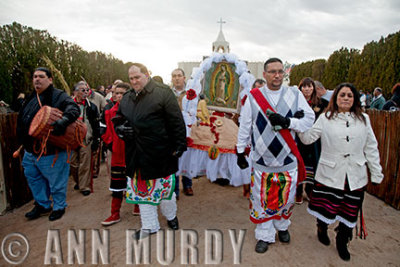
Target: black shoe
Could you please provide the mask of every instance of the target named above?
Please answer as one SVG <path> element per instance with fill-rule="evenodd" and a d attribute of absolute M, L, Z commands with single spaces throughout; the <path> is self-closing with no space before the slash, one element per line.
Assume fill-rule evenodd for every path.
<path fill-rule="evenodd" d="M 167 221 L 169 228 L 171 228 L 173 230 L 178 230 L 179 228 L 179 224 L 178 220 L 176 215 L 176 217 L 170 221 Z"/>
<path fill-rule="evenodd" d="M 140 240 L 145 238 L 158 232 L 151 232 L 148 230 L 138 230 L 138 232 L 137 230 L 133 236 L 134 239 L 136 240 Z"/>
<path fill-rule="evenodd" d="M 76 184 L 75 183 L 74 190 L 79 190 L 79 186 L 80 185 Z"/>
<path fill-rule="evenodd" d="M 54 221 L 59 219 L 64 215 L 65 211 L 65 209 L 60 209 L 62 210 L 55 210 L 49 215 L 49 219 L 50 221 Z"/>
<path fill-rule="evenodd" d="M 268 249 L 268 247 L 269 243 L 262 240 L 258 240 L 257 245 L 256 243 L 255 251 L 258 253 L 265 253 Z"/>
<path fill-rule="evenodd" d="M 348 238 L 341 237 L 338 233 L 338 235 L 336 238 L 336 247 L 339 255 L 341 259 L 345 261 L 349 261 L 350 259 L 350 254 L 347 247 L 348 243 Z"/>
<path fill-rule="evenodd" d="M 289 243 L 290 241 L 290 235 L 288 231 L 289 230 L 284 230 L 286 231 L 278 231 L 278 237 L 280 241 L 280 242 L 285 243 Z"/>
<path fill-rule="evenodd" d="M 349 242 L 352 238 L 352 228 L 347 227 L 347 226 L 340 222 L 337 228 L 338 232 L 336 236 L 336 247 L 338 252 L 341 259 L 345 261 L 349 261 L 350 259 L 350 254 L 348 250 L 348 244 Z"/>
<path fill-rule="evenodd" d="M 47 209 L 40 205 L 35 205 L 33 209 L 29 212 L 25 214 L 25 217 L 29 220 L 37 219 L 38 218 L 43 215 L 45 215 L 52 211 L 52 207 L 48 208 Z"/>
<path fill-rule="evenodd" d="M 87 196 L 91 194 L 91 191 L 89 190 L 85 190 L 81 192 L 83 196 Z"/>
<path fill-rule="evenodd" d="M 330 240 L 329 237 L 327 233 L 327 228 L 326 228 L 319 226 L 318 226 L 317 230 L 318 240 L 323 244 L 327 246 L 331 245 L 330 244 Z"/>
<path fill-rule="evenodd" d="M 230 180 L 225 178 L 218 178 L 215 180 L 215 184 L 216 183 L 221 186 L 225 186 L 230 184 Z"/>

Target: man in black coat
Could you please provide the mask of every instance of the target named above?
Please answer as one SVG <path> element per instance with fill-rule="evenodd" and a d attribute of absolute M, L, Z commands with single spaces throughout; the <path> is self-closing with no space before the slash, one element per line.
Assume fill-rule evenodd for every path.
<path fill-rule="evenodd" d="M 391 92 L 393 96 L 383 105 L 382 110 L 394 111 L 399 110 L 400 110 L 400 83 L 396 83 L 393 87 Z"/>
<path fill-rule="evenodd" d="M 39 156 L 41 152 L 40 145 L 40 141 L 35 139 L 29 135 L 29 129 L 33 119 L 42 106 L 46 105 L 51 107 L 60 109 L 63 113 L 62 118 L 56 121 L 51 125 L 55 128 L 50 133 L 54 135 L 63 135 L 68 125 L 75 121 L 79 115 L 79 108 L 72 99 L 65 92 L 53 87 L 52 81 L 52 73 L 46 68 L 40 67 L 35 70 L 33 76 L 33 83 L 35 90 L 26 100 L 21 108 L 18 117 L 16 132 L 19 140 L 23 145 L 25 151 L 22 163 L 27 180 L 35 201 L 35 206 L 32 210 L 24 215 L 30 220 L 35 219 L 53 210 L 49 217 L 50 222 L 61 218 L 65 212 L 66 202 L 66 195 L 70 166 L 67 162 L 68 156 L 66 151 L 54 145 L 47 143 L 43 155 Z"/>
<path fill-rule="evenodd" d="M 169 228 L 179 229 L 176 213 L 176 200 L 174 192 L 175 180 L 175 174 L 178 169 L 178 159 L 186 149 L 186 131 L 184 121 L 179 106 L 173 93 L 168 87 L 152 80 L 146 67 L 139 63 L 134 63 L 129 70 L 129 79 L 133 90 L 128 91 L 121 101 L 117 115 L 113 120 L 117 134 L 125 140 L 126 172 L 128 178 L 127 202 L 139 204 L 141 216 L 142 230 L 136 233 L 136 238 L 140 239 L 149 234 L 156 233 L 160 228 L 157 216 L 157 205 L 161 204 L 161 211 L 168 221 Z"/>

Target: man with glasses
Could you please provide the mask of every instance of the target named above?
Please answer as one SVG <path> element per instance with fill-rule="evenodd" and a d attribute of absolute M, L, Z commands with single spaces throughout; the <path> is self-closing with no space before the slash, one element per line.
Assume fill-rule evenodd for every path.
<path fill-rule="evenodd" d="M 312 126 L 314 121 L 314 113 L 298 88 L 283 85 L 284 71 L 282 61 L 277 58 L 270 58 L 265 62 L 263 75 L 266 80 L 266 84 L 260 88 L 253 88 L 249 94 L 248 98 L 241 110 L 241 120 L 238 136 L 237 151 L 239 167 L 243 169 L 248 167 L 248 163 L 245 157 L 245 149 L 251 140 L 252 150 L 251 157 L 254 173 L 251 179 L 250 214 L 251 221 L 256 224 L 255 237 L 258 241 L 255 248 L 257 253 L 263 253 L 267 251 L 268 245 L 275 242 L 275 235 L 277 229 L 280 242 L 289 244 L 290 240 L 288 229 L 293 208 L 297 181 L 299 172 L 300 180 L 305 174 L 304 165 L 294 140 L 295 132 L 304 132 Z"/>
<path fill-rule="evenodd" d="M 185 95 L 186 97 L 185 82 L 185 74 L 183 70 L 184 69 L 179 68 L 174 70 L 171 74 L 172 86 L 173 84 L 172 91 L 173 91 L 175 95 L 181 110 L 182 110 L 182 100 Z M 192 182 L 191 178 L 184 176 L 182 176 L 183 193 L 188 196 L 193 196 L 194 194 L 192 187 Z M 179 176 L 177 176 L 176 181 L 175 188 L 175 192 L 177 200 L 179 200 Z"/>
<path fill-rule="evenodd" d="M 71 157 L 71 174 L 76 184 L 74 188 L 76 190 L 81 190 L 82 195 L 86 196 L 90 195 L 92 188 L 92 161 L 92 150 L 97 150 L 99 144 L 100 130 L 98 109 L 95 104 L 94 104 L 87 99 L 88 94 L 90 90 L 85 81 L 79 81 L 74 88 L 74 101 L 78 104 L 80 112 L 78 119 L 84 122 L 87 127 L 87 133 L 84 142 L 84 146 L 77 148 L 73 153 Z"/>

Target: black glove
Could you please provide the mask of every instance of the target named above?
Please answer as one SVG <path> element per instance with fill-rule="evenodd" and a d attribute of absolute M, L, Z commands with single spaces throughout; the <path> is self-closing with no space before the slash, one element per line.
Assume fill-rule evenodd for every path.
<path fill-rule="evenodd" d="M 300 111 L 295 112 L 293 116 L 295 118 L 300 119 L 304 117 L 304 111 L 302 110 L 298 110 Z"/>
<path fill-rule="evenodd" d="M 280 126 L 284 129 L 285 129 L 289 128 L 290 124 L 290 119 L 283 116 L 277 113 L 272 113 L 274 114 L 269 115 L 269 119 L 271 123 L 272 126 Z"/>
<path fill-rule="evenodd" d="M 134 135 L 134 132 L 133 127 L 129 126 L 128 127 L 128 122 L 125 122 L 124 124 L 116 126 L 115 129 L 115 133 L 116 131 L 117 136 L 125 141 L 133 139 Z"/>
<path fill-rule="evenodd" d="M 100 126 L 100 136 L 103 136 L 105 133 L 107 128 L 105 127 Z"/>
<path fill-rule="evenodd" d="M 63 117 L 60 119 L 55 121 L 50 125 L 54 127 L 53 128 L 52 134 L 58 136 L 63 135 L 65 132 L 67 127 L 70 123 L 70 119 L 66 118 L 68 117 Z"/>
<path fill-rule="evenodd" d="M 92 152 L 98 151 L 97 150 L 99 147 L 99 140 L 97 139 L 93 139 L 91 146 L 91 148 Z"/>
<path fill-rule="evenodd" d="M 245 157 L 245 153 L 244 152 L 242 153 L 237 153 L 237 164 L 241 169 L 245 169 L 249 167 L 249 165 Z"/>
<path fill-rule="evenodd" d="M 177 149 L 173 154 L 175 157 L 180 158 L 186 149 L 178 148 Z"/>
<path fill-rule="evenodd" d="M 107 149 L 112 152 L 112 147 L 113 143 L 112 142 L 108 144 L 105 144 L 106 148 Z"/>
<path fill-rule="evenodd" d="M 120 125 L 124 123 L 125 121 L 126 123 L 126 119 L 123 116 L 117 115 L 112 118 L 111 119 L 111 120 L 115 127 L 115 125 Z"/>

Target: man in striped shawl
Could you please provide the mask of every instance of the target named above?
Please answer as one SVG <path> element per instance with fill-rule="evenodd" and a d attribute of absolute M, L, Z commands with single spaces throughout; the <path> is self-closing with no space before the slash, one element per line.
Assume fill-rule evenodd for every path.
<path fill-rule="evenodd" d="M 283 85 L 284 71 L 282 61 L 277 58 L 271 58 L 265 62 L 263 75 L 267 84 L 260 88 L 252 89 L 241 111 L 240 125 L 237 144 L 238 166 L 243 169 L 249 167 L 244 152 L 246 146 L 251 142 L 252 149 L 251 158 L 254 170 L 251 182 L 250 205 L 250 220 L 256 224 L 255 236 L 258 241 L 255 249 L 257 253 L 263 253 L 267 251 L 268 245 L 275 242 L 275 235 L 277 229 L 279 240 L 284 243 L 289 243 L 290 237 L 288 230 L 293 207 L 297 181 L 305 177 L 304 165 L 294 140 L 294 132 L 304 132 L 312 126 L 314 119 L 314 113 L 299 90 L 295 87 L 288 87 Z"/>

